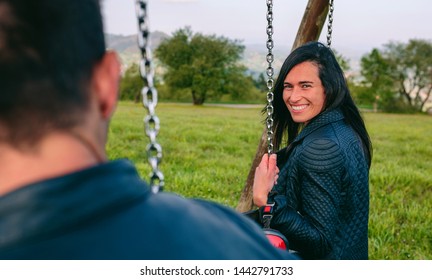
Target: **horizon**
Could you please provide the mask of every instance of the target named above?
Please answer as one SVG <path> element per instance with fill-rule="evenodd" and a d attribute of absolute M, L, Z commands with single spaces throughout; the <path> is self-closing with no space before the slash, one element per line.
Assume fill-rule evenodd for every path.
<path fill-rule="evenodd" d="M 265 73 L 266 66 L 261 65 L 266 62 L 267 49 L 265 44 L 249 43 L 251 44 L 241 43 L 246 47 L 241 60 L 251 74 L 257 75 L 260 73 Z M 130 34 L 126 35 L 120 34 L 104 33 L 107 35 L 118 37 L 121 44 L 117 45 L 116 39 L 112 40 L 107 40 L 107 47 L 116 50 L 123 58 L 122 64 L 126 67 L 136 59 L 135 55 L 140 54 L 136 41 L 137 34 Z M 347 72 L 347 74 L 357 76 L 361 68 L 360 63 L 361 57 L 371 52 L 372 49 L 366 52 L 346 49 L 335 49 L 337 53 L 343 57 L 349 64 L 350 68 Z M 291 50 L 291 46 L 285 45 L 286 46 L 281 46 L 276 50 L 272 51 L 275 57 L 275 61 L 273 65 L 276 68 L 280 68 L 287 55 Z M 130 42 L 125 46 L 124 38 L 130 38 L 128 40 L 133 40 L 133 43 Z M 172 36 L 162 31 L 155 30 L 150 33 L 159 32 L 167 36 Z M 132 46 L 137 48 L 134 52 L 130 52 Z"/>
<path fill-rule="evenodd" d="M 389 0 L 363 0 L 360 5 L 351 1 L 335 0 L 334 5 L 334 14 L 332 47 L 338 50 L 349 50 L 357 52 L 368 52 L 375 48 L 382 48 L 384 44 L 392 42 L 400 42 L 405 43 L 412 39 L 432 40 L 432 29 L 424 20 L 429 18 L 432 7 L 432 1 L 422 0 L 415 0 L 400 2 Z M 193 32 L 197 32 L 207 35 L 223 36 L 233 40 L 238 40 L 246 45 L 263 45 L 267 39 L 265 31 L 266 23 L 266 5 L 264 0 L 218 0 L 154 0 L 148 2 L 149 23 L 150 31 L 161 31 L 171 36 L 174 31 L 189 25 Z M 274 1 L 274 8 L 275 50 L 292 46 L 308 0 L 279 1 Z M 136 34 L 137 30 L 135 15 L 135 1 L 113 0 L 105 0 L 102 5 L 106 33 L 125 36 Z M 319 40 L 324 42 L 327 28 L 326 22 Z"/>

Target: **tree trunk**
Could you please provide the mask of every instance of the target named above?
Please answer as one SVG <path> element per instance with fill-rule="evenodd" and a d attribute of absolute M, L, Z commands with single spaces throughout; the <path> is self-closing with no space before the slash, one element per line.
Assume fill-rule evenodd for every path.
<path fill-rule="evenodd" d="M 292 47 L 292 50 L 310 41 L 317 41 L 319 37 L 326 19 L 329 7 L 329 0 L 309 0 L 294 43 Z M 257 151 L 250 170 L 243 190 L 238 204 L 236 209 L 240 212 L 245 212 L 253 209 L 253 202 L 252 189 L 255 170 L 261 160 L 262 156 L 267 152 L 267 132 L 265 127 L 258 146 Z"/>
<path fill-rule="evenodd" d="M 309 0 L 301 23 L 298 30 L 295 41 L 292 47 L 292 51 L 293 50 L 302 45 L 308 42 L 313 41 L 318 41 L 328 13 L 329 7 L 329 0 Z"/>
<path fill-rule="evenodd" d="M 204 97 L 200 95 L 198 96 L 194 90 L 192 90 L 193 105 L 203 105 L 204 101 L 205 101 L 205 97 Z"/>

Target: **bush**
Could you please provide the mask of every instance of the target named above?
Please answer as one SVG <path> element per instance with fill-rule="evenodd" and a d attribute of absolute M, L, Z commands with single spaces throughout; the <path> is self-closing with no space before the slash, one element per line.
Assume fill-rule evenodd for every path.
<path fill-rule="evenodd" d="M 128 100 L 137 102 L 140 98 L 141 90 L 143 86 L 143 82 L 139 72 L 139 68 L 138 64 L 134 63 L 124 72 L 122 79 L 120 83 L 120 100 Z"/>

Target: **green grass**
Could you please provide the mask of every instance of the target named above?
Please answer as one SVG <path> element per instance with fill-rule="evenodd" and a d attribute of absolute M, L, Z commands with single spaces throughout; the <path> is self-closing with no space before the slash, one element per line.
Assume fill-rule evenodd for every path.
<path fill-rule="evenodd" d="M 432 144 L 432 117 L 423 115 L 366 114 L 367 125 L 370 132 L 374 147 L 374 157 L 370 177 L 371 198 L 370 233 L 369 245 L 372 259 L 432 259 Z"/>
<path fill-rule="evenodd" d="M 374 145 L 374 156 L 370 176 L 371 197 L 369 231 L 369 259 L 432 259 L 432 117 L 423 115 L 402 115 L 365 113 L 364 117 Z M 194 106 L 186 104 L 162 104 L 158 105 L 156 111 L 161 121 L 161 130 L 157 138 L 163 148 L 163 159 L 160 167 L 165 175 L 165 191 L 175 192 L 186 197 L 202 198 L 218 202 L 234 208 L 237 204 L 259 142 L 263 128 L 260 108 L 226 108 L 214 106 Z M 147 111 L 140 105 L 122 101 L 112 121 L 108 146 L 108 152 L 111 159 L 128 158 L 136 164 L 141 175 L 145 179 L 149 178 L 150 168 L 147 162 L 145 148 L 148 142 L 143 130 L 143 118 Z"/>

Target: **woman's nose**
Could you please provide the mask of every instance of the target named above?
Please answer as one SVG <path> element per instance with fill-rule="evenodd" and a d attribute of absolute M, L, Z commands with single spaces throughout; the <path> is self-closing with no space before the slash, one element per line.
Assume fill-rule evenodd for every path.
<path fill-rule="evenodd" d="M 293 103 L 294 103 L 298 102 L 301 98 L 301 95 L 299 90 L 295 88 L 293 88 L 291 92 L 291 95 L 290 95 L 288 100 Z"/>

